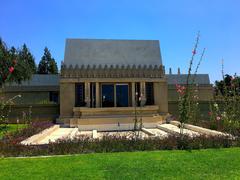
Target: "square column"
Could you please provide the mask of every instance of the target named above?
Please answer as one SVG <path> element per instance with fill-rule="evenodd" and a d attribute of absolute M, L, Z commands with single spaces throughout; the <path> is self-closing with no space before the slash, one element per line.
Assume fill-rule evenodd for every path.
<path fill-rule="evenodd" d="M 60 117 L 63 118 L 72 117 L 73 113 L 73 108 L 75 105 L 75 83 L 60 83 Z"/>
<path fill-rule="evenodd" d="M 96 82 L 96 98 L 95 96 L 96 102 L 96 107 L 100 107 L 100 93 L 99 82 Z"/>
<path fill-rule="evenodd" d="M 140 94 L 141 100 L 143 103 L 144 106 L 146 102 L 146 86 L 145 82 L 140 82 Z"/>
<path fill-rule="evenodd" d="M 135 107 L 136 103 L 135 101 L 136 95 L 135 86 L 135 82 L 133 82 L 131 83 L 132 95 L 132 107 Z"/>
<path fill-rule="evenodd" d="M 84 87 L 85 93 L 85 97 L 86 107 L 90 107 L 90 82 L 85 82 L 85 89 Z"/>
<path fill-rule="evenodd" d="M 158 105 L 159 107 L 159 112 L 163 113 L 167 113 L 168 111 L 168 86 L 166 81 L 164 82 L 158 82 L 154 83 L 154 99 L 155 105 Z"/>

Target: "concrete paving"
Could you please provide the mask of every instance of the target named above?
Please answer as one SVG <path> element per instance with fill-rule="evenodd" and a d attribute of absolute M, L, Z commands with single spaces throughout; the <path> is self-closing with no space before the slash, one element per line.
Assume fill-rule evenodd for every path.
<path fill-rule="evenodd" d="M 133 131 L 99 131 L 95 130 L 87 131 L 81 131 L 77 128 L 61 128 L 57 127 L 59 128 L 50 128 L 48 129 L 52 131 L 45 130 L 40 133 L 29 138 L 23 141 L 22 140 L 22 144 L 47 144 L 50 142 L 54 142 L 59 139 L 66 138 L 77 138 L 80 136 L 86 136 L 90 138 L 97 138 L 101 139 L 105 136 L 118 136 L 120 137 L 125 136 L 129 138 L 133 136 Z M 143 128 L 143 131 L 140 131 L 140 138 L 159 137 L 165 138 L 166 137 L 171 134 L 178 134 L 180 133 L 180 129 L 176 123 L 174 124 L 160 124 L 156 125 L 156 128 Z M 183 133 L 192 137 L 197 136 L 201 134 L 205 134 L 205 130 L 206 132 L 210 131 L 210 130 L 202 128 L 201 127 L 191 125 L 191 128 L 188 129 L 187 126 L 183 129 Z M 201 131 L 197 131 L 200 127 Z M 197 129 L 195 132 L 194 128 Z M 222 132 L 218 132 L 217 135 L 220 133 Z"/>

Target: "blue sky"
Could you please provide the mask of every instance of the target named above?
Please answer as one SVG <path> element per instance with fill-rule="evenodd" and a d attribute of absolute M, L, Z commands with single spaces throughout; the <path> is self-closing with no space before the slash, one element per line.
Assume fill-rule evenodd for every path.
<path fill-rule="evenodd" d="M 37 64 L 43 54 L 43 50 L 46 45 L 50 49 L 53 56 L 57 61 L 59 66 L 64 54 L 65 38 L 72 38 L 127 39 L 156 39 L 160 41 L 163 62 L 167 70 L 170 66 L 175 74 L 179 66 L 183 73 L 186 73 L 195 39 L 197 33 L 200 29 L 201 36 L 198 53 L 198 55 L 205 46 L 206 54 L 198 73 L 209 73 L 211 82 L 221 78 L 221 60 L 224 59 L 224 69 L 226 73 L 232 74 L 236 73 L 240 76 L 240 0 L 234 0 L 141 0 L 81 0 L 77 1 L 71 0 L 12 0 L 11 1 L 1 0 L 0 31 L 0 37 L 9 45 L 20 46 L 25 42 L 35 57 Z"/>

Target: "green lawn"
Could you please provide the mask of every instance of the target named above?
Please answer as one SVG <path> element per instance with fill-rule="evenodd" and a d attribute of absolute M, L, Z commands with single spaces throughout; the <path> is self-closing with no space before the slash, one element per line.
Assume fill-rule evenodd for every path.
<path fill-rule="evenodd" d="M 5 131 L 10 132 L 14 132 L 21 129 L 25 128 L 27 125 L 25 124 L 17 124 L 19 125 L 15 124 L 9 124 L 6 129 L 2 129 L 4 128 L 0 127 L 0 140 L 4 134 L 4 132 L 7 132 Z"/>
<path fill-rule="evenodd" d="M 1 166 L 0 177 L 1 180 L 8 179 L 84 179 L 165 179 L 240 179 L 240 148 L 231 148 L 227 149 L 220 149 L 198 150 L 190 152 L 186 151 L 165 151 L 143 152 L 115 153 L 88 154 L 69 156 L 26 158 L 4 158 L 0 159 L 0 168 Z"/>

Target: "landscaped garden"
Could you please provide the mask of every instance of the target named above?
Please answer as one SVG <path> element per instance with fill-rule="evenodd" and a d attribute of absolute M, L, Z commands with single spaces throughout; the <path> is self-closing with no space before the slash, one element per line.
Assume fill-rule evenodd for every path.
<path fill-rule="evenodd" d="M 21 120 L 26 124 L 20 125 L 18 121 L 16 125 L 9 124 L 8 116 L 11 112 L 11 106 L 14 102 L 14 98 L 8 99 L 1 98 L 0 125 L 0 156 L 5 157 L 10 157 L 62 155 L 70 155 L 62 157 L 16 158 L 1 158 L 0 165 L 5 170 L 0 172 L 0 179 L 9 178 L 26 178 L 43 179 L 47 177 L 62 179 L 73 179 L 77 177 L 99 179 L 140 179 L 179 178 L 185 179 L 200 178 L 220 179 L 225 178 L 236 178 L 240 176 L 240 165 L 239 167 L 240 153 L 239 149 L 240 143 L 240 87 L 240 78 L 236 76 L 227 76 L 223 74 L 223 80 L 216 83 L 214 99 L 209 102 L 209 117 L 203 121 L 198 115 L 199 107 L 197 86 L 194 82 L 194 78 L 197 72 L 204 55 L 205 49 L 200 54 L 200 58 L 194 71 L 192 65 L 196 57 L 199 38 L 199 34 L 192 52 L 188 71 L 188 75 L 186 85 L 180 85 L 176 84 L 176 90 L 179 96 L 179 116 L 174 118 L 179 121 L 180 134 L 171 134 L 166 137 L 158 137 L 140 138 L 139 133 L 143 129 L 141 121 L 136 120 L 130 137 L 118 136 L 103 136 L 100 138 L 91 138 L 87 136 L 80 136 L 73 138 L 63 138 L 47 144 L 31 144 L 25 145 L 20 142 L 52 126 L 53 122 L 33 122 L 31 108 L 29 108 L 29 112 L 24 114 Z M 32 71 L 24 69 L 26 66 L 22 53 L 7 49 L 2 41 L 0 47 L 0 58 L 3 75 L 1 75 L 0 84 L 3 88 L 5 83 L 14 82 L 20 82 L 31 77 Z M 196 136 L 187 136 L 183 131 L 188 123 L 197 125 L 223 132 L 223 134 L 215 136 L 203 134 Z M 172 150 L 170 151 L 158 151 L 160 150 Z M 139 151 L 149 151 L 147 152 L 137 152 Z M 23 170 L 18 170 L 23 166 Z M 9 177 L 10 173 L 14 177 Z M 22 76 L 21 72 L 25 72 Z M 6 59 L 9 61 L 2 61 Z"/>

